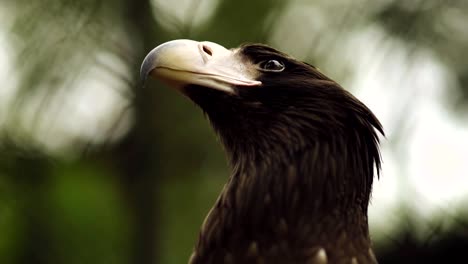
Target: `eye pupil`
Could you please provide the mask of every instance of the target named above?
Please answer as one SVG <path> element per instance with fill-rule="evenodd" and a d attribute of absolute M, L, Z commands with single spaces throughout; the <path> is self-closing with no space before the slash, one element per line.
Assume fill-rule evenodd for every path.
<path fill-rule="evenodd" d="M 265 62 L 264 62 L 262 66 L 263 69 L 267 71 L 279 72 L 280 71 L 284 70 L 285 67 L 283 63 L 277 60 L 269 60 Z"/>

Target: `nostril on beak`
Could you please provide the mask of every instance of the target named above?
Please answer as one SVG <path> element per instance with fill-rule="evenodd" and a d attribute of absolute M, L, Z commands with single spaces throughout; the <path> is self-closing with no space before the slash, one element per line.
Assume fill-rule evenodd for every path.
<path fill-rule="evenodd" d="M 203 44 L 202 47 L 203 52 L 208 55 L 211 56 L 213 55 L 212 50 L 209 46 Z"/>

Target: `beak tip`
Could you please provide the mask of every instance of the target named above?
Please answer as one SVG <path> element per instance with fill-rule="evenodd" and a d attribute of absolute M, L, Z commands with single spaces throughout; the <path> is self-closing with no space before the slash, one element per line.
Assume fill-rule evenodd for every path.
<path fill-rule="evenodd" d="M 140 71 L 140 82 L 144 87 L 145 82 L 146 84 L 147 75 L 144 71 Z"/>
<path fill-rule="evenodd" d="M 150 52 L 145 58 L 142 63 L 140 70 L 140 82 L 143 87 L 144 87 L 148 76 L 154 68 L 155 67 L 154 63 L 153 52 Z"/>
<path fill-rule="evenodd" d="M 146 84 L 146 79 L 148 78 L 141 78 L 140 80 L 140 84 L 138 85 L 142 88 L 145 88 Z"/>

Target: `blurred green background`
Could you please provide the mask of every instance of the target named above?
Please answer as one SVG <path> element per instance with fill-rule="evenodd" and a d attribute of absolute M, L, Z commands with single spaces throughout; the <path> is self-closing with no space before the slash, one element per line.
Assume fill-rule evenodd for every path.
<path fill-rule="evenodd" d="M 382 121 L 387 134 L 383 142 L 383 174 L 375 187 L 370 212 L 371 230 L 380 263 L 441 263 L 462 255 L 468 247 L 468 130 L 468 6 L 467 0 L 383 1 L 359 0 L 352 1 L 210 0 L 3 0 L 0 4 L 0 203 L 0 263 L 113 263 L 186 263 L 196 240 L 199 227 L 229 174 L 222 150 L 202 113 L 187 99 L 153 80 L 142 90 L 139 81 L 139 66 L 147 52 L 164 41 L 180 38 L 214 41 L 227 47 L 234 47 L 245 42 L 264 42 L 317 66 L 367 104 Z"/>

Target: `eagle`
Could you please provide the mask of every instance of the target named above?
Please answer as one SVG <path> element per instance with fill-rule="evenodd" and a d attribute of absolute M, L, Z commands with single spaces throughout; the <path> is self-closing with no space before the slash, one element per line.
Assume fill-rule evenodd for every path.
<path fill-rule="evenodd" d="M 229 49 L 212 42 L 181 39 L 163 43 L 149 52 L 141 66 L 141 78 L 154 77 L 183 94 L 202 109 L 218 136 L 227 156 L 231 173 L 217 200 L 205 219 L 189 262 L 193 264 L 247 264 L 251 263 L 280 264 L 346 263 L 351 264 L 377 263 L 372 247 L 368 224 L 368 207 L 374 175 L 379 174 L 381 162 L 379 146 L 379 134 L 384 135 L 382 126 L 371 110 L 336 82 L 326 76 L 317 68 L 264 44 L 244 44 L 237 48 Z"/>

